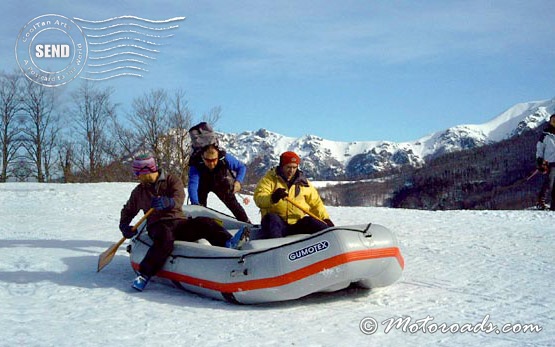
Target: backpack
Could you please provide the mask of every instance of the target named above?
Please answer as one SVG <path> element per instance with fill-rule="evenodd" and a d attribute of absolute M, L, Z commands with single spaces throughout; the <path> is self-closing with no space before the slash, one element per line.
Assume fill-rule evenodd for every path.
<path fill-rule="evenodd" d="M 194 126 L 189 129 L 189 134 L 191 138 L 191 142 L 193 153 L 198 152 L 205 147 L 211 145 L 218 147 L 218 139 L 216 134 L 213 129 L 207 122 L 202 122 Z"/>

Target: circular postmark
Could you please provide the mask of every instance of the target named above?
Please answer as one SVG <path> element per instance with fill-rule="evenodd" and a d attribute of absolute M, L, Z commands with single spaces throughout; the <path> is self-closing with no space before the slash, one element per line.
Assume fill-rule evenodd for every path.
<path fill-rule="evenodd" d="M 36 83 L 49 87 L 61 86 L 75 79 L 84 68 L 88 55 L 88 49 L 86 37 L 80 27 L 69 18 L 55 14 L 47 14 L 35 18 L 28 22 L 21 30 L 17 38 L 15 49 L 16 60 L 20 68 L 27 78 Z"/>

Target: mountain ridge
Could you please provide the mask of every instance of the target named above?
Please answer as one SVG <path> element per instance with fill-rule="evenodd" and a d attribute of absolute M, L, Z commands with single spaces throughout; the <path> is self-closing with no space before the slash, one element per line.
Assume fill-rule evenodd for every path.
<path fill-rule="evenodd" d="M 427 161 L 442 155 L 498 142 L 537 128 L 555 111 L 555 98 L 546 100 L 518 103 L 482 124 L 463 124 L 429 134 L 414 141 L 404 142 L 380 141 L 357 141 L 347 142 L 327 140 L 315 135 L 305 135 L 298 138 L 289 137 L 264 129 L 243 132 L 238 134 L 219 132 L 220 145 L 229 152 L 247 164 L 255 177 L 262 174 L 271 167 L 277 165 L 280 153 L 290 150 L 299 154 L 302 159 L 302 169 L 311 179 L 328 180 L 361 179 L 377 173 L 406 166 L 422 167 Z"/>

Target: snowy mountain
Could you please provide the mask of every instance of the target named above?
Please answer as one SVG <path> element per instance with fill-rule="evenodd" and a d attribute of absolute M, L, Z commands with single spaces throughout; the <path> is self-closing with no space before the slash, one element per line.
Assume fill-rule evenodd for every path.
<path fill-rule="evenodd" d="M 330 141 L 314 135 L 308 135 L 298 138 L 288 137 L 263 129 L 235 134 L 219 134 L 222 147 L 248 164 L 255 174 L 260 174 L 278 163 L 279 154 L 288 150 L 296 151 L 303 159 L 302 168 L 309 177 L 325 180 L 345 178 L 358 178 L 373 173 L 405 165 L 420 166 L 427 160 L 443 154 L 476 147 L 500 141 L 519 134 L 528 129 L 535 129 L 548 119 L 549 115 L 555 112 L 555 98 L 549 100 L 521 103 L 514 106 L 485 123 L 477 125 L 472 124 L 456 126 L 445 130 L 436 132 L 412 142 L 367 141 L 345 142 Z"/>

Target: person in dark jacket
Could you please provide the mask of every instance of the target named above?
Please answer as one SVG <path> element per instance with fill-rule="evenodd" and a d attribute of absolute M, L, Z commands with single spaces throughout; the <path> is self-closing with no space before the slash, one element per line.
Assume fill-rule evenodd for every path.
<path fill-rule="evenodd" d="M 153 242 L 139 267 L 139 274 L 133 282 L 132 287 L 139 291 L 143 290 L 151 277 L 155 275 L 162 267 L 173 250 L 174 240 L 195 241 L 203 238 L 215 246 L 237 248 L 245 241 L 246 234 L 243 229 L 236 233 L 232 238 L 231 234 L 214 220 L 207 217 L 186 218 L 182 210 L 185 197 L 183 184 L 179 178 L 158 169 L 155 159 L 151 156 L 141 155 L 134 159 L 132 166 L 134 172 L 140 182 L 134 189 L 121 211 L 119 228 L 125 238 L 133 238 L 138 231 L 132 229 L 131 222 L 141 209 L 145 214 L 151 207 L 156 210 L 147 218 L 147 231 Z"/>
<path fill-rule="evenodd" d="M 244 209 L 237 200 L 235 193 L 239 192 L 246 173 L 246 166 L 233 156 L 220 149 L 214 145 L 205 146 L 198 154 L 192 156 L 190 163 L 188 191 L 191 204 L 198 205 L 207 206 L 207 199 L 209 192 L 213 192 L 226 206 L 239 221 L 251 223 Z"/>
<path fill-rule="evenodd" d="M 555 179 L 555 114 L 551 114 L 548 125 L 544 130 L 536 146 L 536 165 L 538 170 L 545 175 L 544 181 L 540 190 L 537 205 L 538 209 L 547 209 L 546 198 L 548 194 L 551 196 L 551 203 L 550 210 L 555 211 L 555 189 L 554 185 Z"/>

